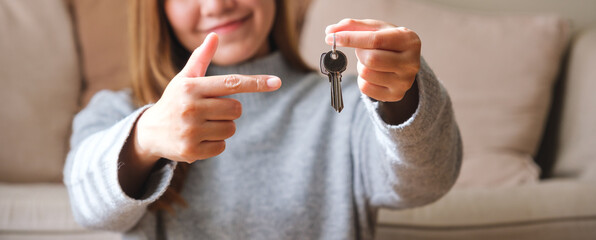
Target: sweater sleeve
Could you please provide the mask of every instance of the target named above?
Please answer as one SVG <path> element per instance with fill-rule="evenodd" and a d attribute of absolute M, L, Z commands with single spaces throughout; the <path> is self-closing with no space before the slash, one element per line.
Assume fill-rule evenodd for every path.
<path fill-rule="evenodd" d="M 95 95 L 86 108 L 76 115 L 73 121 L 73 132 L 71 138 L 71 148 L 68 154 L 64 170 L 64 182 L 68 190 L 72 210 L 76 221 L 83 226 L 91 228 L 123 232 L 133 227 L 145 213 L 147 206 L 161 196 L 168 186 L 173 174 L 175 163 L 169 163 L 151 173 L 146 184 L 145 195 L 140 199 L 134 199 L 125 194 L 121 188 L 118 178 L 119 155 L 138 117 L 148 106 L 135 110 L 131 104 L 130 93 L 126 91 L 117 92 L 103 91 Z"/>
<path fill-rule="evenodd" d="M 448 192 L 453 185 L 459 173 L 462 155 L 462 145 L 459 130 L 455 121 L 449 96 L 423 59 L 416 79 L 419 90 L 419 100 L 417 109 L 411 118 L 398 125 L 389 125 L 381 117 L 378 110 L 380 104 L 362 94 L 362 102 L 354 115 L 355 121 L 352 130 L 352 146 L 358 177 L 370 206 L 375 207 L 398 208 L 406 208 L 424 205 L 435 201 Z"/>

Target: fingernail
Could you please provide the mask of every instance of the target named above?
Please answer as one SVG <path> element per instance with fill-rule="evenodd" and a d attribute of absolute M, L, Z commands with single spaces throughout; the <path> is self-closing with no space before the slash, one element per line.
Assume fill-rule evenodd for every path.
<path fill-rule="evenodd" d="M 333 25 L 328 25 L 325 30 L 325 32 L 327 35 L 328 33 L 329 35 L 330 29 Z"/>
<path fill-rule="evenodd" d="M 208 38 L 212 38 L 218 35 L 217 34 L 216 32 L 211 32 L 206 36 L 206 40 Z"/>
<path fill-rule="evenodd" d="M 279 77 L 272 77 L 268 78 L 266 82 L 268 87 L 271 88 L 276 88 L 280 86 L 281 85 L 281 81 Z"/>

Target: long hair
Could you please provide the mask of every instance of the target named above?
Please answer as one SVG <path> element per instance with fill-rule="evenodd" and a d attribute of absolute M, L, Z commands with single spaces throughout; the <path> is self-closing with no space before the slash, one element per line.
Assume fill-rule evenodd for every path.
<path fill-rule="evenodd" d="M 130 65 L 132 77 L 132 87 L 136 106 L 154 103 L 160 98 L 168 83 L 182 68 L 190 56 L 190 52 L 183 47 L 177 40 L 168 22 L 164 8 L 164 0 L 130 0 L 129 12 Z M 284 59 L 292 66 L 301 71 L 307 71 L 311 70 L 300 56 L 298 49 L 298 43 L 300 28 L 302 24 L 302 17 L 294 14 L 304 14 L 306 6 L 299 8 L 297 13 L 290 4 L 292 0 L 275 0 L 276 10 L 274 24 L 268 38 L 271 49 L 280 51 Z M 180 195 L 190 164 L 179 162 L 174 172 L 174 176 L 166 192 L 155 202 L 149 206 L 149 210 L 165 210 L 174 213 L 173 204 L 176 203 L 182 206 L 188 205 Z"/>

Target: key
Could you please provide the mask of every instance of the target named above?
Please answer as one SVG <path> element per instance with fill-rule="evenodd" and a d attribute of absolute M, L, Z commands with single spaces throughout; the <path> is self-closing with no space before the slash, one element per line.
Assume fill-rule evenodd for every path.
<path fill-rule="evenodd" d="M 334 43 L 331 51 L 321 54 L 320 67 L 322 73 L 328 76 L 331 87 L 331 105 L 338 113 L 341 112 L 344 106 L 343 101 L 341 86 L 341 80 L 342 76 L 341 73 L 346 70 L 347 62 L 347 58 L 343 52 L 336 50 L 335 39 L 335 33 L 334 36 Z"/>

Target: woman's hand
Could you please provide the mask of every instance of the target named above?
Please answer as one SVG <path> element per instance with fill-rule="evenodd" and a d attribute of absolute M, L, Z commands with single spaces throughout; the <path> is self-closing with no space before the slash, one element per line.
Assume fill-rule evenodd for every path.
<path fill-rule="evenodd" d="M 140 116 L 121 153 L 118 174 L 122 190 L 131 197 L 138 198 L 143 194 L 142 188 L 151 170 L 161 157 L 174 161 L 190 163 L 218 155 L 225 150 L 225 140 L 233 135 L 236 129 L 234 121 L 240 117 L 242 110 L 241 102 L 233 99 L 220 97 L 243 92 L 264 92 L 277 90 L 281 85 L 281 81 L 278 77 L 263 75 L 233 75 L 205 77 L 205 72 L 218 46 L 218 36 L 214 33 L 208 35 L 200 47 L 193 52 L 186 65 L 169 83 L 160 99 Z"/>
<path fill-rule="evenodd" d="M 207 68 L 217 48 L 218 40 L 217 35 L 212 33 L 206 37 L 202 45 L 193 52 L 186 65 L 178 75 L 173 78 L 156 104 L 145 111 L 139 119 L 135 131 L 136 139 L 135 149 L 141 159 L 155 161 L 163 157 L 171 160 L 190 163 L 218 155 L 225 150 L 225 139 L 230 138 L 236 131 L 234 120 L 241 116 L 242 108 L 241 103 L 235 99 L 218 97 L 245 92 L 264 92 L 277 90 L 281 85 L 281 81 L 278 77 L 265 75 L 233 75 L 204 77 Z"/>
<path fill-rule="evenodd" d="M 344 19 L 338 23 L 327 27 L 325 31 L 327 44 L 333 45 L 333 33 L 335 33 L 337 46 L 356 48 L 355 52 L 358 59 L 357 69 L 359 74 L 358 83 L 360 90 L 369 97 L 384 102 L 393 102 L 400 101 L 411 87 L 420 68 L 420 61 L 421 41 L 416 33 L 408 29 L 396 26 L 377 20 L 366 20 Z"/>

